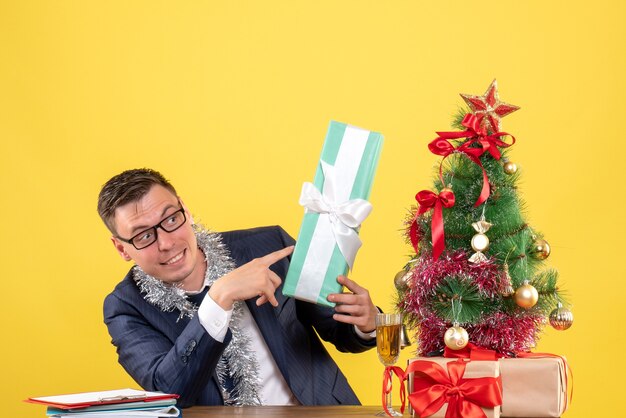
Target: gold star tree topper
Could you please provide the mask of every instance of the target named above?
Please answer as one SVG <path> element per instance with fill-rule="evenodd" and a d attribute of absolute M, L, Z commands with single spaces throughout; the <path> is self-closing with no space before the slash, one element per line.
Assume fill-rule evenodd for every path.
<path fill-rule="evenodd" d="M 499 100 L 497 81 L 494 79 L 486 91 L 483 96 L 477 96 L 465 94 L 460 94 L 480 121 L 480 127 L 491 133 L 499 132 L 501 125 L 501 118 L 519 109 L 518 106 L 512 105 Z"/>

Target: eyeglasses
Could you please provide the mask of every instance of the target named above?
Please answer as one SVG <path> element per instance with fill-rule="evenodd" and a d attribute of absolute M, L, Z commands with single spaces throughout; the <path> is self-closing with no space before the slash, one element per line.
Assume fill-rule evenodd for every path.
<path fill-rule="evenodd" d="M 186 221 L 186 216 L 183 207 L 170 215 L 154 226 L 139 233 L 129 239 L 125 239 L 118 236 L 117 238 L 124 242 L 131 244 L 138 250 L 146 248 L 156 242 L 158 238 L 157 229 L 160 228 L 166 232 L 170 233 L 175 231 L 181 227 Z"/>

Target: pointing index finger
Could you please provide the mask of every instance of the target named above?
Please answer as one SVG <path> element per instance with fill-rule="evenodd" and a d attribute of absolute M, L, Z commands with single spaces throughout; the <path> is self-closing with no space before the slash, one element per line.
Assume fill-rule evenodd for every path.
<path fill-rule="evenodd" d="M 289 255 L 293 252 L 295 246 L 290 246 L 280 250 L 270 253 L 260 258 L 260 262 L 261 261 L 268 266 L 269 266 Z"/>

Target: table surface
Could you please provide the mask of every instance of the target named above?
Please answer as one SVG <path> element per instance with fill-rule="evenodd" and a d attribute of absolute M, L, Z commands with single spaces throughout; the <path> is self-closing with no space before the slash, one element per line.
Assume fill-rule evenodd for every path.
<path fill-rule="evenodd" d="M 226 418 L 250 416 L 259 417 L 279 417 L 324 418 L 349 416 L 354 417 L 366 417 L 373 418 L 383 408 L 378 406 L 265 406 L 255 407 L 251 406 L 239 407 L 215 406 L 197 406 L 186 409 L 183 409 L 181 418 L 199 418 L 203 417 L 220 418 Z M 405 416 L 409 416 L 408 411 L 405 409 Z"/>
<path fill-rule="evenodd" d="M 252 406 L 239 407 L 223 406 L 195 406 L 184 410 L 183 408 L 181 418 L 227 418 L 253 416 L 258 418 L 281 417 L 320 418 L 342 417 L 346 416 L 351 417 L 360 417 L 375 418 L 378 412 L 382 410 L 382 407 L 376 406 L 260 406 L 256 407 Z M 404 412 L 403 417 L 410 418 L 408 405 Z"/>

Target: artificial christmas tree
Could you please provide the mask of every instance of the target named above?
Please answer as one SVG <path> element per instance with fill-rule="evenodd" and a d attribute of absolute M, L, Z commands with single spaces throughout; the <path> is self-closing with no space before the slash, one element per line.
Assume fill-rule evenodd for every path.
<path fill-rule="evenodd" d="M 495 79 L 483 96 L 461 95 L 471 108 L 466 112 L 459 112 L 455 124 L 459 132 L 438 132 L 438 137 L 428 145 L 432 152 L 443 157 L 433 189 L 420 191 L 416 196 L 417 204 L 407 221 L 407 235 L 415 252 L 395 281 L 398 289 L 400 310 L 417 332 L 419 354 L 442 352 L 447 341 L 450 349 L 461 348 L 468 342 L 465 334 L 473 344 L 507 355 L 527 351 L 534 347 L 540 331 L 551 311 L 561 304 L 561 311 L 568 305 L 557 285 L 557 271 L 543 268 L 551 248 L 543 237 L 525 221 L 517 188 L 519 172 L 507 155 L 515 140 L 513 136 L 501 130 L 501 119 L 519 108 L 499 100 Z"/>
<path fill-rule="evenodd" d="M 557 331 L 567 329 L 573 323 L 573 316 L 557 284 L 558 272 L 545 266 L 550 250 L 549 242 L 525 220 L 517 187 L 520 171 L 508 155 L 516 137 L 501 130 L 501 119 L 520 108 L 499 100 L 495 79 L 483 96 L 461 95 L 470 108 L 458 112 L 454 125 L 457 131 L 441 132 L 428 146 L 431 152 L 442 157 L 432 190 L 422 190 L 416 194 L 417 205 L 412 208 L 406 222 L 406 236 L 414 251 L 404 268 L 394 279 L 398 294 L 398 308 L 405 316 L 408 325 L 416 330 L 418 365 L 434 356 L 457 357 L 496 362 L 498 358 L 523 357 L 507 364 L 507 373 L 501 370 L 501 381 L 505 382 L 502 405 L 502 416 L 559 416 L 567 406 L 560 401 L 567 386 L 567 365 L 561 356 L 530 353 L 548 320 Z M 546 359 L 550 366 L 539 367 L 546 375 L 527 376 L 530 383 L 534 377 L 552 382 L 549 390 L 542 390 L 547 400 L 555 400 L 556 407 L 545 407 L 540 403 L 518 402 L 520 397 L 533 395 L 520 390 L 506 392 L 529 369 L 524 362 Z M 449 399 L 464 396 L 462 387 L 448 384 L 446 374 L 438 376 L 421 374 L 415 378 L 424 379 L 431 383 L 409 395 L 415 410 L 428 410 L 428 403 L 439 396 Z M 486 407 L 500 404 L 479 402 L 474 407 Z M 433 390 L 440 390 L 447 388 L 436 396 Z M 536 409 L 524 409 L 529 405 Z"/>

